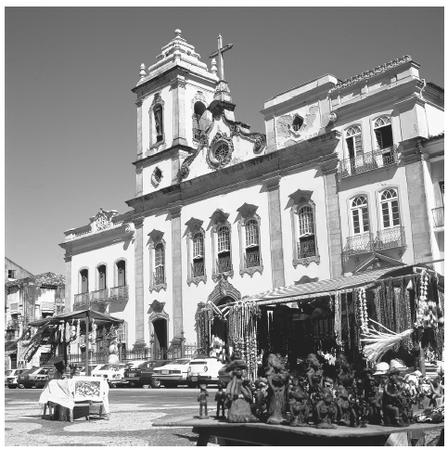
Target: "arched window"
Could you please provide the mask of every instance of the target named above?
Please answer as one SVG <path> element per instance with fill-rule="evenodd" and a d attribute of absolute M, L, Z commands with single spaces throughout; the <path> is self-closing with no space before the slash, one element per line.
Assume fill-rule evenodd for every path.
<path fill-rule="evenodd" d="M 295 115 L 292 124 L 292 129 L 295 131 L 299 131 L 302 126 L 304 122 L 304 118 L 298 115 Z"/>
<path fill-rule="evenodd" d="M 204 255 L 204 237 L 202 232 L 199 231 L 194 234 L 192 241 L 193 258 L 192 272 L 192 276 L 194 277 L 205 276 Z"/>
<path fill-rule="evenodd" d="M 353 233 L 356 234 L 361 234 L 369 231 L 368 203 L 365 195 L 361 195 L 354 198 L 351 203 L 351 210 Z"/>
<path fill-rule="evenodd" d="M 392 127 L 391 122 L 391 118 L 388 116 L 381 116 L 375 120 L 374 125 L 374 131 L 376 140 L 377 148 L 380 149 L 384 149 L 390 147 L 392 147 L 393 143 Z"/>
<path fill-rule="evenodd" d="M 218 258 L 217 269 L 218 273 L 223 273 L 228 272 L 232 270 L 231 258 L 230 235 L 230 228 L 226 225 L 220 225 L 217 230 L 217 241 L 218 245 L 217 258 Z"/>
<path fill-rule="evenodd" d="M 260 266 L 260 257 L 259 234 L 259 228 L 257 220 L 253 219 L 248 219 L 245 224 L 245 268 Z"/>
<path fill-rule="evenodd" d="M 88 293 L 89 291 L 88 269 L 82 269 L 80 272 L 80 293 Z"/>
<path fill-rule="evenodd" d="M 298 221 L 298 257 L 299 259 L 311 257 L 316 255 L 315 225 L 314 214 L 314 209 L 309 205 L 305 205 L 300 207 L 297 211 Z"/>
<path fill-rule="evenodd" d="M 104 264 L 97 267 L 97 272 L 98 280 L 97 287 L 98 285 L 98 290 L 103 290 L 107 288 L 106 271 L 106 267 Z"/>
<path fill-rule="evenodd" d="M 154 246 L 154 266 L 155 270 L 154 275 L 154 285 L 160 285 L 165 283 L 165 252 L 164 243 L 160 242 Z"/>
<path fill-rule="evenodd" d="M 382 220 L 382 224 L 383 228 L 388 228 L 398 226 L 400 225 L 399 205 L 398 200 L 398 195 L 396 189 L 387 189 L 381 193 L 380 197 Z"/>
<path fill-rule="evenodd" d="M 123 260 L 121 260 L 116 263 L 117 277 L 117 287 L 127 286 L 126 285 L 126 262 Z"/>
<path fill-rule="evenodd" d="M 161 104 L 156 104 L 153 108 L 154 123 L 155 125 L 156 141 L 157 143 L 162 142 L 164 138 L 163 117 L 163 109 Z"/>
<path fill-rule="evenodd" d="M 357 125 L 348 128 L 345 132 L 345 137 L 347 148 L 349 158 L 352 159 L 357 155 L 363 153 L 362 136 L 361 127 Z"/>
<path fill-rule="evenodd" d="M 193 118 L 193 137 L 195 140 L 199 140 L 201 133 L 200 126 L 199 122 L 202 116 L 206 109 L 205 105 L 200 101 L 196 101 L 194 105 Z"/>

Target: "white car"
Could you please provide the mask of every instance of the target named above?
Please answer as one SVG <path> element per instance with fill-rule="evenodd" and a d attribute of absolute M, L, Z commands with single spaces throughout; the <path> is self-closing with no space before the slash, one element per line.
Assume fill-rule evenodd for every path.
<path fill-rule="evenodd" d="M 215 358 L 208 357 L 202 358 L 198 357 L 190 361 L 188 368 L 187 378 L 187 382 L 190 387 L 195 386 L 199 383 L 213 384 L 217 384 L 219 381 L 219 371 L 224 365 L 222 362 Z"/>
<path fill-rule="evenodd" d="M 24 371 L 25 369 L 21 368 L 19 369 L 10 369 L 5 372 L 5 387 L 8 386 L 8 388 L 13 389 L 18 387 L 18 375 Z"/>
<path fill-rule="evenodd" d="M 124 372 L 126 368 L 126 364 L 113 365 L 109 364 L 104 364 L 96 367 L 91 371 L 91 376 L 97 377 L 101 377 L 106 379 L 111 387 L 115 387 L 123 382 Z"/>
<path fill-rule="evenodd" d="M 157 380 L 166 387 L 176 387 L 180 384 L 187 384 L 187 377 L 189 365 L 191 358 L 183 358 L 175 360 L 164 365 L 153 369 L 153 378 Z"/>

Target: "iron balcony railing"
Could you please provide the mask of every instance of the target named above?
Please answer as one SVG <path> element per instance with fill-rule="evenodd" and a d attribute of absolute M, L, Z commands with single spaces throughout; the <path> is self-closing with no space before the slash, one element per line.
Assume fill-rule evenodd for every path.
<path fill-rule="evenodd" d="M 245 260 L 245 267 L 247 268 L 260 266 L 260 254 L 258 246 L 253 248 L 250 248 L 246 249 Z"/>
<path fill-rule="evenodd" d="M 119 286 L 110 288 L 109 293 L 109 301 L 127 301 L 129 297 L 129 290 L 127 285 L 123 285 L 125 286 Z"/>
<path fill-rule="evenodd" d="M 195 277 L 203 276 L 205 274 L 205 270 L 204 261 L 202 260 L 197 260 L 199 261 L 194 260 L 192 266 L 192 276 Z"/>
<path fill-rule="evenodd" d="M 80 293 L 75 295 L 74 298 L 74 308 L 78 308 L 82 306 L 86 306 L 89 305 L 90 301 L 90 297 L 89 292 L 83 292 L 85 293 Z"/>
<path fill-rule="evenodd" d="M 368 253 L 373 251 L 373 242 L 372 233 L 366 232 L 367 233 L 358 234 L 353 236 L 347 237 L 346 244 L 344 248 L 343 252 L 347 257 L 353 254 L 357 254 Z"/>
<path fill-rule="evenodd" d="M 432 211 L 434 227 L 438 228 L 439 227 L 444 227 L 444 206 L 440 206 L 442 207 L 433 208 Z"/>
<path fill-rule="evenodd" d="M 394 165 L 396 165 L 398 161 L 398 154 L 396 146 L 392 146 L 384 149 L 361 153 L 352 158 L 347 158 L 340 160 L 339 164 L 338 173 L 340 179 L 368 172 L 383 167 Z"/>
<path fill-rule="evenodd" d="M 160 267 L 156 267 L 156 269 L 154 273 L 153 274 L 153 284 L 156 285 L 161 285 L 165 283 L 165 277 L 164 266 L 158 266 Z"/>
<path fill-rule="evenodd" d="M 105 288 L 93 291 L 90 292 L 90 301 L 94 303 L 97 302 L 101 303 L 107 301 L 108 299 L 109 290 L 106 288 Z"/>
<path fill-rule="evenodd" d="M 224 256 L 218 256 L 217 265 L 217 272 L 223 274 L 221 273 L 231 272 L 232 270 L 232 264 L 231 260 L 230 255 L 226 255 Z"/>
<path fill-rule="evenodd" d="M 298 242 L 297 245 L 297 258 L 300 259 L 308 258 L 309 257 L 316 256 L 316 250 L 315 241 L 313 240 L 306 240 L 308 241 Z"/>
<path fill-rule="evenodd" d="M 386 249 L 403 247 L 406 245 L 405 238 L 404 227 L 400 226 L 384 229 L 377 232 L 377 236 L 374 244 L 375 250 L 386 250 Z"/>

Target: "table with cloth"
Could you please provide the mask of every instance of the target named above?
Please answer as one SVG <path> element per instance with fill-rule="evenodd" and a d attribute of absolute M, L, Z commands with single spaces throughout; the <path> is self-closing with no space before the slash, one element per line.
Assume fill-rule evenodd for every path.
<path fill-rule="evenodd" d="M 70 411 L 70 418 L 74 417 L 75 408 L 88 407 L 86 417 L 89 418 L 90 412 L 90 406 L 95 404 L 100 405 L 100 414 L 109 414 L 109 386 L 106 380 L 98 377 L 77 376 L 72 378 L 50 380 L 40 396 L 39 403 L 44 407 L 49 404 L 54 404 L 66 408 Z"/>

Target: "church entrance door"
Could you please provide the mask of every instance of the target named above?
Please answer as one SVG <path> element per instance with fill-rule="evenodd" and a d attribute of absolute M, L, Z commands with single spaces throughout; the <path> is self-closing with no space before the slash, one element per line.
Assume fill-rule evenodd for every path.
<path fill-rule="evenodd" d="M 153 351 L 153 355 L 154 359 L 167 359 L 168 342 L 167 329 L 167 323 L 166 319 L 161 318 L 153 321 L 154 336 Z"/>

